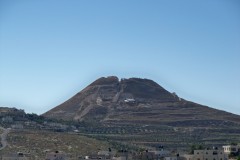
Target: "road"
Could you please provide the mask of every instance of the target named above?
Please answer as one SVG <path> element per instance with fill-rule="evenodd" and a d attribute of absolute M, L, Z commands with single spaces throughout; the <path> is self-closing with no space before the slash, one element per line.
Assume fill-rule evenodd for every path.
<path fill-rule="evenodd" d="M 1 139 L 1 145 L 0 150 L 4 149 L 7 145 L 7 140 L 6 139 L 7 135 L 10 131 L 10 128 L 4 129 L 6 128 L 0 127 L 1 130 L 3 130 L 3 133 L 0 135 Z"/>

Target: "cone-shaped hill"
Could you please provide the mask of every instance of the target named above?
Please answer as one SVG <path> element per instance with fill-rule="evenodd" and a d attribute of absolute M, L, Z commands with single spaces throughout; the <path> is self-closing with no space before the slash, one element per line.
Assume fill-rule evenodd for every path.
<path fill-rule="evenodd" d="M 42 115 L 49 118 L 61 119 L 66 120 L 85 121 L 105 123 L 138 124 L 152 124 L 150 125 L 166 124 L 172 126 L 194 126 L 219 125 L 240 124 L 240 116 L 208 107 L 185 100 L 179 97 L 174 93 L 170 93 L 154 81 L 147 79 L 133 78 L 120 80 L 114 76 L 106 77 L 99 78 L 74 96 L 65 102 Z"/>

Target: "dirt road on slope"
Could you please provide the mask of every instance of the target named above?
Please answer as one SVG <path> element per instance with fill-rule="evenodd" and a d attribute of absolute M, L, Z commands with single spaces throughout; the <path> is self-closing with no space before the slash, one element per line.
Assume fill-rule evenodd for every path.
<path fill-rule="evenodd" d="M 6 139 L 7 135 L 10 131 L 10 128 L 4 129 L 6 128 L 0 127 L 1 130 L 3 130 L 3 133 L 0 135 L 1 139 L 1 143 L 0 150 L 4 149 L 7 145 L 7 140 Z"/>

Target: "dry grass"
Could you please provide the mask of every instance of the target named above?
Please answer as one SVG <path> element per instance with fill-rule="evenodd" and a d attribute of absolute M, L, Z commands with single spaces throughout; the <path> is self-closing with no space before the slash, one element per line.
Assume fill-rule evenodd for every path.
<path fill-rule="evenodd" d="M 109 144 L 105 142 L 90 138 L 81 135 L 66 133 L 61 133 L 41 131 L 16 131 L 16 130 L 11 132 L 8 136 L 8 140 L 9 146 L 1 152 L 4 153 L 22 152 L 26 153 L 30 153 L 31 155 L 35 155 L 35 159 L 40 158 L 38 159 L 43 159 L 45 156 L 45 151 L 48 150 L 54 151 L 58 150 L 59 151 L 63 151 L 70 154 L 74 156 L 79 155 L 87 155 L 92 153 L 96 153 L 99 149 L 107 149 L 109 146 Z"/>

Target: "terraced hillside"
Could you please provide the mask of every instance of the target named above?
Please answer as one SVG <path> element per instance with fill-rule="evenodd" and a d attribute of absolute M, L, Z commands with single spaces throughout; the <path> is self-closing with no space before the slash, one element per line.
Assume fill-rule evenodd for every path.
<path fill-rule="evenodd" d="M 240 116 L 185 100 L 179 97 L 174 93 L 169 92 L 152 80 L 136 78 L 124 79 L 119 80 L 117 77 L 111 77 L 103 77 L 92 83 L 80 92 L 62 104 L 45 113 L 43 116 L 50 118 L 60 119 L 74 121 L 81 123 L 88 123 L 90 127 L 80 127 L 79 129 L 84 133 L 89 134 L 100 139 L 113 140 L 120 142 L 126 142 L 132 145 L 142 145 L 153 146 L 160 143 L 175 147 L 177 143 L 181 147 L 188 146 L 192 143 L 200 143 L 208 145 L 219 145 L 234 142 L 240 142 Z"/>
<path fill-rule="evenodd" d="M 225 121 L 240 124 L 240 116 L 191 102 L 178 97 L 175 93 L 170 93 L 152 80 L 135 78 L 125 79 L 120 80 L 116 77 L 110 77 L 104 78 L 104 77 L 95 81 L 80 92 L 62 104 L 43 114 L 43 116 L 57 119 L 81 121 L 95 121 L 105 123 L 115 123 L 122 122 L 120 123 L 158 124 L 162 124 L 176 126 L 180 125 L 187 126 L 206 126 L 206 122 L 215 121 Z"/>

